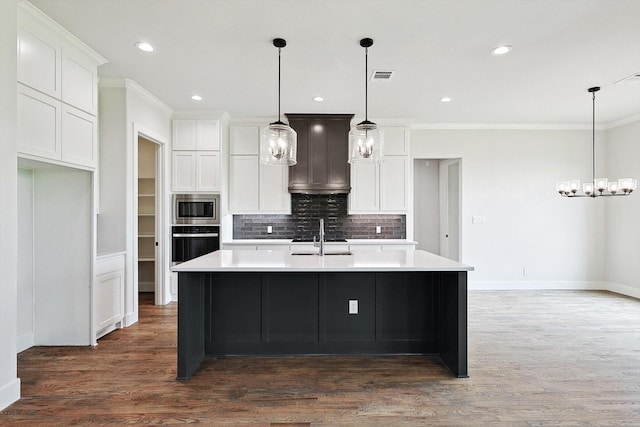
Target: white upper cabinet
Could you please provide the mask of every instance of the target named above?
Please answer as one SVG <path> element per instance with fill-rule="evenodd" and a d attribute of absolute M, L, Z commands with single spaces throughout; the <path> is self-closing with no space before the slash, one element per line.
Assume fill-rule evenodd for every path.
<path fill-rule="evenodd" d="M 384 156 L 401 156 L 409 154 L 409 145 L 408 136 L 409 132 L 406 127 L 398 126 L 383 126 L 382 129 L 384 133 Z"/>
<path fill-rule="evenodd" d="M 21 19 L 20 24 L 28 28 L 22 27 L 18 30 L 18 81 L 55 98 L 60 98 L 61 92 L 60 83 L 61 63 L 61 48 L 57 41 L 49 36 L 45 30 L 30 20 Z"/>
<path fill-rule="evenodd" d="M 220 150 L 220 125 L 218 120 L 209 120 L 181 119 L 179 120 L 173 120 L 173 150 Z"/>
<path fill-rule="evenodd" d="M 221 141 L 222 135 L 221 120 L 215 119 L 186 118 L 173 119 L 172 164 L 172 189 L 176 192 L 220 192 L 222 186 Z"/>
<path fill-rule="evenodd" d="M 97 69 L 94 65 L 70 48 L 62 49 L 62 71 L 61 75 L 62 83 L 62 101 L 70 105 L 72 105 L 90 114 L 97 115 Z"/>
<path fill-rule="evenodd" d="M 369 163 L 351 164 L 351 182 L 352 188 L 349 198 L 349 213 L 405 213 L 408 207 L 408 167 L 409 163 L 408 152 L 408 131 L 406 127 L 398 126 L 383 126 L 385 144 L 383 161 L 379 164 Z"/>
<path fill-rule="evenodd" d="M 60 145 L 61 135 L 61 102 L 51 97 L 18 83 L 17 112 L 17 137 L 18 151 L 25 154 L 56 160 L 61 160 L 61 149 Z"/>
<path fill-rule="evenodd" d="M 259 155 L 259 138 L 260 128 L 256 125 L 233 125 L 230 129 L 230 147 L 229 149 L 230 155 Z"/>
<path fill-rule="evenodd" d="M 264 165 L 259 162 L 259 142 L 261 127 L 256 124 L 235 124 L 230 127 L 229 147 L 229 210 L 233 213 L 291 213 L 290 195 L 288 191 L 289 167 L 279 165 Z"/>
<path fill-rule="evenodd" d="M 28 2 L 19 2 L 18 13 L 18 43 L 17 50 L 18 74 L 18 153 L 23 157 L 63 164 L 72 167 L 95 168 L 97 164 L 97 67 L 107 61 Z"/>

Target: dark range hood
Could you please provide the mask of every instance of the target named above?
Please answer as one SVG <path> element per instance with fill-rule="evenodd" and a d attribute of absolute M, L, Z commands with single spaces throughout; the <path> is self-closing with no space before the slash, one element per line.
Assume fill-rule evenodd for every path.
<path fill-rule="evenodd" d="M 289 185 L 288 189 L 290 193 L 315 194 L 345 194 L 350 192 L 350 166 L 348 162 L 348 135 L 353 114 L 286 114 L 290 125 L 297 133 L 297 164 L 289 168 Z"/>

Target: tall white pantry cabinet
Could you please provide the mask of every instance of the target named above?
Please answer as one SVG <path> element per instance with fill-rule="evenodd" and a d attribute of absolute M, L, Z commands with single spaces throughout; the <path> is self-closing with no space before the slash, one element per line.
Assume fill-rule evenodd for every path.
<path fill-rule="evenodd" d="M 107 61 L 27 1 L 21 1 L 18 6 L 17 87 L 17 134 L 18 166 L 24 178 L 18 188 L 20 200 L 32 199 L 28 211 L 21 212 L 19 221 L 32 223 L 33 227 L 18 227 L 28 235 L 19 235 L 19 241 L 28 239 L 33 245 L 19 252 L 18 308 L 19 312 L 18 335 L 19 351 L 34 345 L 94 345 L 99 332 L 114 326 L 121 319 L 122 307 L 120 280 L 100 281 L 95 279 L 96 237 L 98 141 L 97 122 L 97 67 Z M 98 318 L 102 312 L 108 319 Z M 102 284 L 111 288 L 101 289 Z"/>

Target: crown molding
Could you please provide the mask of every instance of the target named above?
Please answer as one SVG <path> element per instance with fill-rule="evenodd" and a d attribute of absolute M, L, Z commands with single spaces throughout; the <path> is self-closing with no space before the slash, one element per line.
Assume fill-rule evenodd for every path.
<path fill-rule="evenodd" d="M 632 116 L 612 122 L 606 125 L 605 129 L 611 129 L 616 128 L 622 126 L 640 121 L 640 114 L 637 114 Z"/>
<path fill-rule="evenodd" d="M 593 127 L 589 124 L 516 124 L 494 123 L 428 123 L 420 124 L 410 124 L 410 129 L 414 130 L 588 130 Z M 604 127 L 596 125 L 596 128 L 605 129 Z"/>
<path fill-rule="evenodd" d="M 122 78 L 99 78 L 99 86 L 102 88 L 124 88 L 133 92 L 134 92 L 152 104 L 164 111 L 170 115 L 173 113 L 173 109 L 166 104 L 150 92 L 134 81 L 130 79 Z"/>

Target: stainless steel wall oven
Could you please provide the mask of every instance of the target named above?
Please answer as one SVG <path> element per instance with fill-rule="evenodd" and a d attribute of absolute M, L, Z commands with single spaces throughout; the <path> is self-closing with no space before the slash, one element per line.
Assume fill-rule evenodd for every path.
<path fill-rule="evenodd" d="M 172 264 L 175 265 L 220 249 L 220 211 L 219 196 L 211 194 L 174 194 L 172 237 Z"/>

